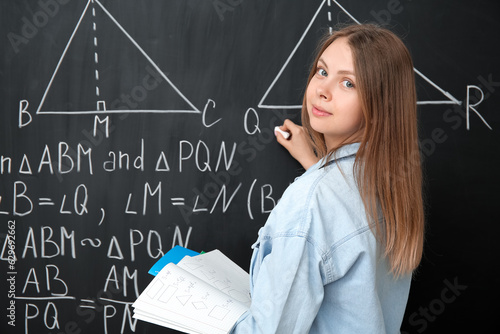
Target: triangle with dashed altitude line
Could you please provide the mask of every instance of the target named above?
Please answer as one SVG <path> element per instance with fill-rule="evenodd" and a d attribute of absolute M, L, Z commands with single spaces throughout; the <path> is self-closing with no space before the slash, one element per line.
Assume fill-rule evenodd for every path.
<path fill-rule="evenodd" d="M 37 110 L 37 114 L 83 114 L 141 112 L 172 113 L 201 113 L 198 109 L 188 100 L 171 80 L 155 63 L 134 39 L 98 0 L 89 0 L 86 5 L 62 53 Z"/>
<path fill-rule="evenodd" d="M 337 1 L 331 0 L 323 0 L 320 4 L 309 23 L 307 27 L 300 37 L 293 49 L 259 102 L 259 108 L 268 109 L 300 109 L 307 79 L 308 70 L 300 71 L 296 70 L 304 68 L 304 64 L 308 64 L 313 60 L 310 58 L 311 50 L 315 50 L 316 44 L 320 37 L 334 26 L 339 24 L 354 23 L 360 24 L 360 22 Z M 419 101 L 418 104 L 461 104 L 458 100 L 437 85 L 429 78 L 415 68 L 417 76 L 417 85 Z M 292 95 L 287 101 L 283 100 L 284 96 L 288 97 Z M 297 86 L 293 86 L 293 83 L 301 83 Z"/>

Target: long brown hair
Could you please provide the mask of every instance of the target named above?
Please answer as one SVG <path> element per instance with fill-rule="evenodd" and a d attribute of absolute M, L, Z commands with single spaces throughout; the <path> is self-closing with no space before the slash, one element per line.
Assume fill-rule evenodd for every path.
<path fill-rule="evenodd" d="M 363 123 L 363 135 L 355 162 L 355 175 L 369 221 L 375 223 L 377 236 L 385 246 L 385 254 L 388 258 L 393 274 L 397 276 L 410 273 L 417 267 L 422 257 L 424 233 L 424 215 L 422 193 L 422 174 L 418 141 L 415 78 L 412 60 L 408 50 L 400 39 L 389 30 L 370 24 L 348 26 L 327 36 L 320 45 L 309 75 L 308 84 L 316 72 L 318 59 L 329 45 L 338 38 L 345 37 L 352 51 L 357 87 L 364 118 Z M 323 134 L 312 129 L 307 111 L 305 95 L 302 107 L 302 123 L 311 140 L 311 144 L 320 158 L 333 154 L 337 147 L 328 152 Z M 379 218 L 382 218 L 383 225 L 378 224 Z"/>

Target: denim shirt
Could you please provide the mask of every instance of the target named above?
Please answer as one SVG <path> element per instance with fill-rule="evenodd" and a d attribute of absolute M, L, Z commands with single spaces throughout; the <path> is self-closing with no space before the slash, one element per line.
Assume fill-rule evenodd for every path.
<path fill-rule="evenodd" d="M 337 151 L 333 159 L 326 164 L 324 160 L 311 167 L 291 184 L 269 216 L 265 226 L 260 229 L 258 239 L 254 245 L 250 269 L 252 301 L 251 307 L 238 321 L 232 331 L 233 334 L 248 333 L 295 333 L 354 334 L 399 333 L 409 293 L 411 274 L 397 279 L 390 273 L 388 260 L 381 255 L 383 251 L 367 221 L 364 206 L 353 175 L 353 166 L 359 143 L 345 145 Z"/>

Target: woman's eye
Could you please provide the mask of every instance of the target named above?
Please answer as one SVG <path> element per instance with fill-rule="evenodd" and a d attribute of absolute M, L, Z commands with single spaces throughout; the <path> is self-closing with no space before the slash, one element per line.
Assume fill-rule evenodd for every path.
<path fill-rule="evenodd" d="M 318 68 L 317 73 L 321 76 L 326 76 L 324 77 L 328 76 L 327 72 L 325 72 L 327 71 L 321 68 Z"/>
<path fill-rule="evenodd" d="M 354 84 L 350 81 L 348 80 L 344 80 L 343 82 L 342 80 L 342 85 L 347 88 L 352 89 L 350 88 L 354 88 Z"/>

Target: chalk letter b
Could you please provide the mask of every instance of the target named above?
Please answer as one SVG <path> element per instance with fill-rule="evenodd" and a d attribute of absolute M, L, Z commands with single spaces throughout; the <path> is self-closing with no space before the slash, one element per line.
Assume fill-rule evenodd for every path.
<path fill-rule="evenodd" d="M 19 128 L 21 128 L 29 124 L 32 120 L 31 114 L 27 111 L 28 105 L 29 107 L 29 102 L 26 100 L 21 100 L 19 103 Z M 23 114 L 27 115 L 28 116 L 28 120 L 27 122 L 23 122 Z"/>

